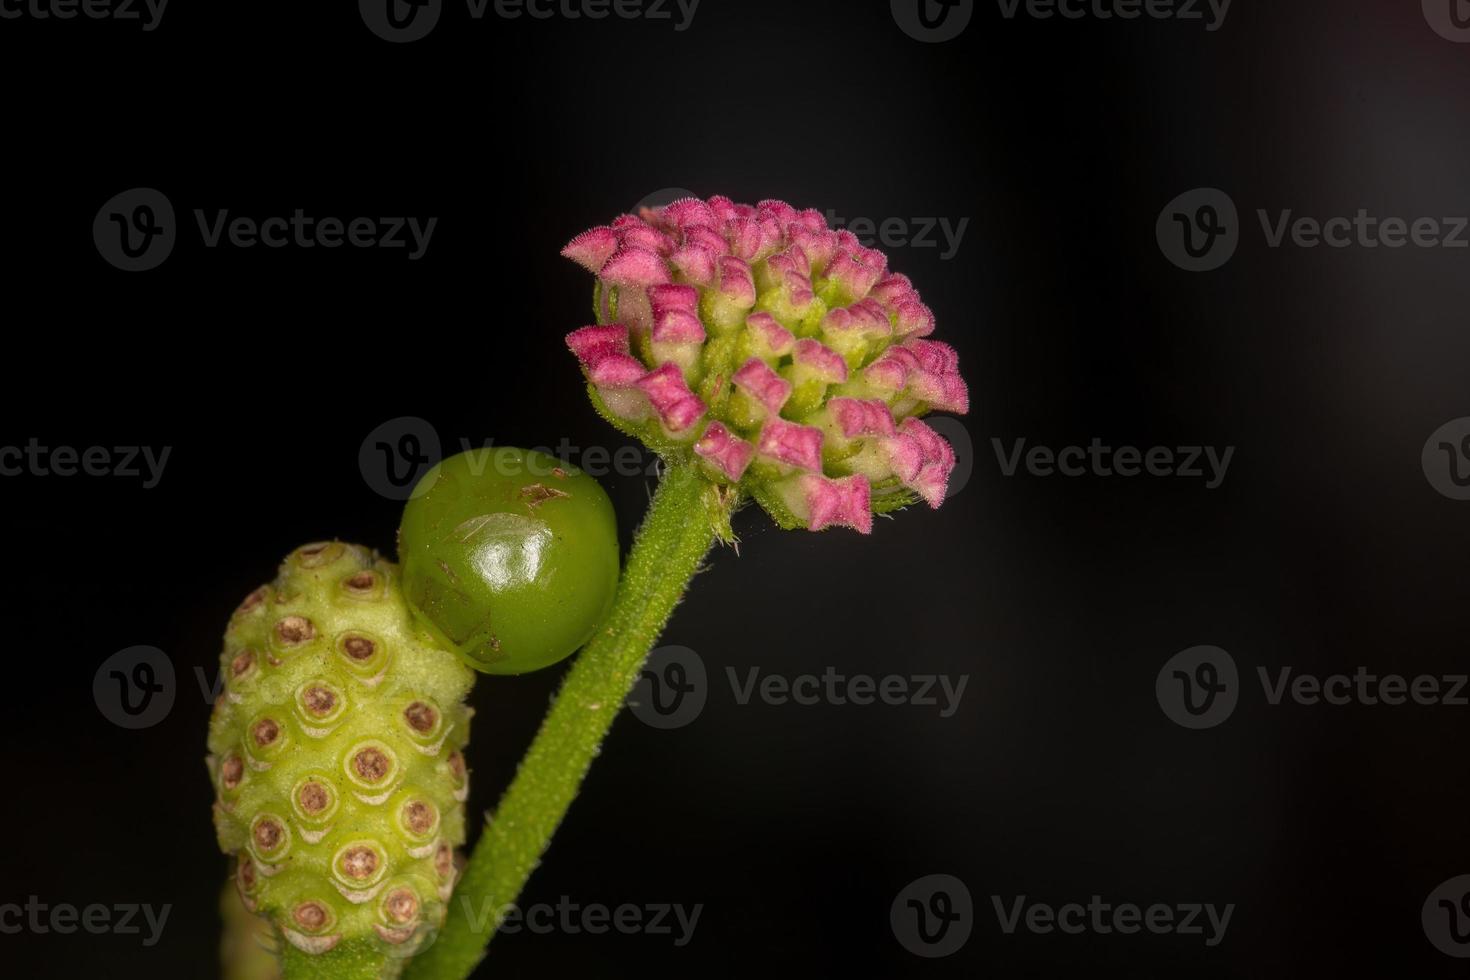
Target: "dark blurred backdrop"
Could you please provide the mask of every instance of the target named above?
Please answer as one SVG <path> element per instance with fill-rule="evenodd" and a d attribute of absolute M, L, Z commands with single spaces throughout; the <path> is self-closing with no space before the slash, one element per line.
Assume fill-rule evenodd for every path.
<path fill-rule="evenodd" d="M 1272 246 L 1258 216 L 1435 218 L 1447 235 L 1470 208 L 1470 45 L 1457 42 L 1448 4 L 1243 0 L 1200 19 L 1042 16 L 990 0 L 947 10 L 968 22 L 952 40 L 926 43 L 916 10 L 878 0 L 702 0 L 691 20 L 623 19 L 473 17 L 452 1 L 428 37 L 389 44 L 348 4 L 171 4 L 152 31 L 135 21 L 46 19 L 0 0 L 0 75 L 4 88 L 6 362 L 0 446 L 170 448 L 161 479 L 43 475 L 30 464 L 0 482 L 8 523 L 0 902 L 171 904 L 159 942 L 126 935 L 0 934 L 0 972 L 17 976 L 213 977 L 224 861 L 214 842 L 196 666 L 213 675 L 227 615 L 299 543 L 334 536 L 391 550 L 399 508 L 358 458 L 374 429 L 416 416 L 452 451 L 464 440 L 613 449 L 626 444 L 592 413 L 561 335 L 589 320 L 589 276 L 556 254 L 570 236 L 669 189 L 791 201 L 889 228 L 890 263 L 917 283 L 972 385 L 959 489 L 943 508 L 880 521 L 873 536 L 780 534 L 755 510 L 739 516 L 740 551 L 715 554 L 663 641 L 696 651 L 709 676 L 704 712 L 673 731 L 622 718 L 523 902 L 703 906 L 690 942 L 660 934 L 500 936 L 479 976 L 740 977 L 775 971 L 907 977 L 1461 975 L 1460 913 L 1430 893 L 1470 869 L 1464 706 L 1271 703 L 1256 673 L 1456 675 L 1467 668 L 1466 573 L 1470 510 L 1431 434 L 1470 413 L 1470 251 L 1456 247 Z M 192 211 L 259 217 L 437 217 L 428 250 L 204 248 Z M 995 447 L 1088 445 L 1235 448 L 1225 479 L 1007 474 Z M 492 808 L 558 683 L 559 670 L 477 683 L 472 809 Z M 959 706 L 739 703 L 726 675 L 967 676 Z M 1224 935 L 1163 932 L 1066 934 L 1002 928 L 1017 899 L 1054 907 L 1106 903 L 1234 906 Z M 103 202 L 132 188 L 157 188 L 176 209 L 178 242 L 157 269 L 124 273 L 104 260 L 91 231 Z M 146 730 L 117 728 L 93 699 L 93 675 L 108 656 L 140 644 L 164 650 L 176 673 L 173 710 Z M 1204 644 L 1226 650 L 1238 670 L 1233 714 L 1194 730 L 1166 712 L 1173 656 Z M 1178 268 L 1174 212 L 1208 230 L 1198 198 L 1165 207 L 1196 188 L 1216 189 L 1234 205 L 1235 253 L 1208 272 Z M 901 892 L 946 874 L 960 948 L 941 959 L 917 955 Z M 606 476 L 627 542 L 652 484 L 639 472 Z"/>

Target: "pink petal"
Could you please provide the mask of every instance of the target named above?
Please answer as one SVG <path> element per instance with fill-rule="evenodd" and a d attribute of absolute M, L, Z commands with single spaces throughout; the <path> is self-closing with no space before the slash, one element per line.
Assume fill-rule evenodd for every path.
<path fill-rule="evenodd" d="M 734 436 L 721 422 L 713 421 L 707 428 L 694 447 L 694 452 L 713 465 L 728 479 L 733 482 L 739 481 L 755 454 L 755 447 L 749 442 Z"/>
<path fill-rule="evenodd" d="M 766 421 L 760 432 L 758 452 L 761 456 L 790 467 L 817 472 L 821 471 L 821 455 L 822 433 L 818 428 L 796 424 L 779 418 L 771 418 Z"/>
<path fill-rule="evenodd" d="M 661 219 L 673 227 L 682 229 L 698 225 L 713 226 L 717 221 L 714 211 L 703 201 L 693 197 L 681 199 L 671 203 L 661 210 Z"/>
<path fill-rule="evenodd" d="M 933 508 L 938 508 L 945 499 L 948 481 L 956 462 L 954 451 L 947 441 L 924 422 L 916 418 L 908 418 L 901 425 L 901 431 L 920 451 L 920 460 L 916 473 L 911 466 L 900 477 L 904 483 L 916 492 Z"/>
<path fill-rule="evenodd" d="M 702 344 L 706 338 L 706 333 L 698 317 L 692 313 L 678 308 L 656 313 L 653 327 L 650 335 L 653 342 L 661 344 Z"/>
<path fill-rule="evenodd" d="M 767 312 L 758 312 L 747 316 L 746 325 L 756 336 L 756 341 L 774 356 L 784 356 L 791 353 L 795 344 L 795 336 Z"/>
<path fill-rule="evenodd" d="M 803 338 L 795 343 L 793 351 L 794 364 L 830 383 L 840 383 L 847 381 L 848 373 L 847 364 L 840 354 L 816 340 L 809 338 Z"/>
<path fill-rule="evenodd" d="M 595 275 L 600 271 L 618 247 L 618 236 L 611 227 L 598 226 L 576 236 L 562 249 L 562 255 L 576 262 Z"/>
<path fill-rule="evenodd" d="M 687 280 L 700 286 L 708 286 L 714 279 L 716 254 L 707 249 L 699 246 L 686 245 L 672 254 L 669 259 L 670 264 Z"/>
<path fill-rule="evenodd" d="M 900 336 L 924 337 L 932 333 L 936 327 L 932 311 L 916 298 L 902 300 L 896 308 L 897 321 L 895 331 Z"/>
<path fill-rule="evenodd" d="M 869 483 L 863 476 L 856 475 L 836 480 L 818 476 L 805 476 L 801 478 L 800 489 L 804 497 L 807 524 L 810 530 L 819 531 L 831 526 L 848 526 L 866 535 L 872 532 L 872 519 Z"/>
<path fill-rule="evenodd" d="M 712 257 L 717 257 L 729 254 L 730 246 L 724 235 L 714 228 L 707 226 L 697 226 L 686 230 L 683 243 L 685 247 L 700 247 L 711 253 Z"/>
<path fill-rule="evenodd" d="M 793 220 L 793 227 L 799 227 L 811 232 L 823 232 L 829 229 L 824 214 L 819 210 L 812 208 L 799 211 Z"/>
<path fill-rule="evenodd" d="M 619 232 L 619 244 L 623 247 L 635 247 L 654 252 L 661 256 L 667 256 L 675 250 L 676 244 L 672 238 L 647 224 L 640 224 Z"/>
<path fill-rule="evenodd" d="M 884 278 L 875 285 L 870 295 L 890 311 L 896 311 L 904 301 L 917 301 L 918 295 L 912 283 L 906 275 L 894 273 Z"/>
<path fill-rule="evenodd" d="M 743 309 L 753 306 L 756 301 L 756 291 L 751 270 L 746 262 L 734 256 L 724 256 L 718 261 L 719 279 L 719 290 L 731 303 Z"/>
<path fill-rule="evenodd" d="M 843 397 L 829 399 L 828 406 L 843 436 L 850 439 L 865 436 L 893 436 L 896 430 L 894 420 L 887 404 L 877 399 L 858 399 Z"/>
<path fill-rule="evenodd" d="M 758 402 L 772 415 L 778 414 L 791 394 L 792 388 L 791 384 L 779 375 L 761 359 L 752 356 L 731 378 L 734 385 L 744 391 Z"/>
<path fill-rule="evenodd" d="M 707 406 L 691 392 L 678 366 L 667 363 L 646 374 L 638 380 L 637 386 L 648 398 L 649 402 L 668 430 L 673 433 L 680 433 L 687 430 L 704 415 Z"/>
<path fill-rule="evenodd" d="M 792 242 L 801 249 L 808 258 L 812 272 L 826 268 L 837 250 L 836 233 L 824 229 L 814 230 L 794 226 L 789 233 Z"/>
<path fill-rule="evenodd" d="M 625 353 L 629 352 L 630 346 L 627 328 L 621 325 L 597 325 L 584 327 L 570 333 L 566 338 L 567 345 L 579 360 L 586 363 L 593 351 L 604 348 Z"/>
<path fill-rule="evenodd" d="M 655 316 L 667 310 L 684 310 L 692 313 L 697 312 L 699 299 L 699 290 L 689 285 L 666 284 L 654 286 L 648 290 L 648 297 Z"/>
<path fill-rule="evenodd" d="M 939 374 L 953 373 L 958 370 L 958 354 L 952 346 L 942 342 L 915 339 L 907 341 L 903 346 L 914 353 L 924 370 Z"/>
<path fill-rule="evenodd" d="M 854 300 L 865 298 L 881 276 L 881 270 L 876 270 L 858 259 L 857 254 L 847 250 L 838 250 L 823 273 L 827 278 L 837 283 L 844 292 Z"/>
<path fill-rule="evenodd" d="M 641 362 L 630 354 L 610 352 L 586 364 L 588 379 L 599 387 L 625 388 L 635 386 L 645 374 L 646 368 Z"/>
<path fill-rule="evenodd" d="M 598 276 L 605 281 L 616 285 L 648 287 L 669 282 L 669 272 L 663 260 L 656 252 L 633 246 L 625 246 L 619 248 L 602 268 Z"/>

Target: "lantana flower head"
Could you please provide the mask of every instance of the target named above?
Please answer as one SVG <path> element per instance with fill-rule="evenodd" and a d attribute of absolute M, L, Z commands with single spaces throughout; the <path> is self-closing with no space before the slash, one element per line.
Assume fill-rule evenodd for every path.
<path fill-rule="evenodd" d="M 669 459 L 699 466 L 710 480 L 753 497 L 781 527 L 817 530 L 841 525 L 869 534 L 873 516 L 922 500 L 938 508 L 956 460 L 952 447 L 920 417 L 933 410 L 965 414 L 969 396 L 952 346 L 932 339 L 935 318 L 907 277 L 890 271 L 885 254 L 862 245 L 850 231 L 830 229 L 821 213 L 769 199 L 751 207 L 717 195 L 707 200 L 688 198 L 618 218 L 575 237 L 561 253 L 594 274 L 597 323 L 572 332 L 566 342 L 582 364 L 593 404 L 611 423 Z"/>

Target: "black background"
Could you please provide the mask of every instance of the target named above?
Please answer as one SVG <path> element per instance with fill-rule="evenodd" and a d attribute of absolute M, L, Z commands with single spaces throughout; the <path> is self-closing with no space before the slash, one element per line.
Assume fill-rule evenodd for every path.
<path fill-rule="evenodd" d="M 651 935 L 502 935 L 480 976 L 743 976 L 774 970 L 912 977 L 1460 975 L 1420 929 L 1420 904 L 1439 882 L 1470 870 L 1463 708 L 1267 705 L 1254 671 L 1463 673 L 1470 505 L 1435 493 L 1418 461 L 1431 431 L 1470 412 L 1469 255 L 1451 249 L 1268 248 L 1254 212 L 1433 217 L 1470 214 L 1470 48 L 1437 37 L 1414 2 L 1236 2 L 1217 33 L 1198 22 L 1006 19 L 986 1 L 959 39 L 931 46 L 906 37 L 880 0 L 703 0 L 689 31 L 650 21 L 470 20 L 455 2 L 426 40 L 393 46 L 369 34 L 351 4 L 177 4 L 153 33 L 123 23 L 0 21 L 6 183 L 3 444 L 172 446 L 163 481 L 28 475 L 0 479 L 7 521 L 0 901 L 173 904 L 160 944 L 123 936 L 0 935 L 0 970 L 14 976 L 213 976 L 224 860 L 214 845 L 196 664 L 213 672 L 227 614 L 297 544 L 335 536 L 391 550 L 399 505 L 370 489 L 356 458 L 367 433 L 398 415 L 427 418 L 446 443 L 623 445 L 591 412 L 561 335 L 587 321 L 589 277 L 556 254 L 566 239 L 665 188 L 790 201 L 851 216 L 971 219 L 957 255 L 915 246 L 888 250 L 922 290 L 971 385 L 972 479 L 941 511 L 910 510 L 861 537 L 779 533 L 755 510 L 740 515 L 741 553 L 717 553 L 664 637 L 700 652 L 714 681 L 709 706 L 691 726 L 665 733 L 622 718 L 523 901 L 705 905 L 690 945 Z M 314 216 L 438 216 L 427 257 L 349 249 L 204 249 L 191 222 L 194 207 L 266 218 L 301 207 Z M 1061 446 L 1099 437 L 1110 444 L 1236 446 L 1227 480 L 1004 477 L 990 440 Z M 1225 941 L 1209 949 L 1200 936 L 1004 934 L 990 900 L 1087 901 L 1094 893 L 1111 902 L 1236 904 Z M 736 705 L 725 667 L 785 673 L 970 675 L 958 714 L 918 706 Z M 472 809 L 492 808 L 558 681 L 555 671 L 477 683 Z M 138 185 L 164 191 L 181 215 L 181 243 L 158 270 L 125 275 L 100 259 L 89 228 L 104 200 Z M 1222 270 L 1191 275 L 1161 256 L 1153 225 L 1166 201 L 1200 185 L 1228 190 L 1243 217 L 1241 249 Z M 1230 650 L 1245 680 L 1241 705 L 1222 727 L 1187 732 L 1159 710 L 1154 677 L 1170 655 L 1200 643 Z M 179 671 L 178 703 L 161 725 L 129 733 L 103 719 L 90 697 L 93 672 L 113 652 L 138 643 L 163 648 Z M 888 905 L 912 879 L 956 874 L 975 896 L 974 934 L 957 955 L 924 961 L 894 940 Z M 637 475 L 607 477 L 627 542 L 651 485 Z"/>

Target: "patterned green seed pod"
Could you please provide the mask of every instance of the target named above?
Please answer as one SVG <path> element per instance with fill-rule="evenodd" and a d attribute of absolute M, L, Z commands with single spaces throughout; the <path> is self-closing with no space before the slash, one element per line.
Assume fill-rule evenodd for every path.
<path fill-rule="evenodd" d="M 215 822 L 220 847 L 234 858 L 235 880 L 245 907 L 269 920 L 285 942 L 310 955 L 382 960 L 388 978 L 443 922 L 456 871 L 455 848 L 464 842 L 467 775 L 463 754 L 471 711 L 463 702 L 475 674 L 452 653 L 440 647 L 416 624 L 402 596 L 397 567 L 362 547 L 327 541 L 302 547 L 287 557 L 275 582 L 250 594 L 229 620 L 222 656 L 224 686 L 211 718 L 208 766 L 216 789 Z"/>

